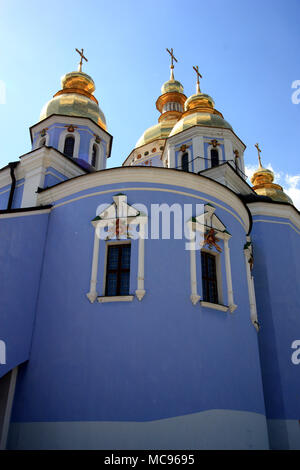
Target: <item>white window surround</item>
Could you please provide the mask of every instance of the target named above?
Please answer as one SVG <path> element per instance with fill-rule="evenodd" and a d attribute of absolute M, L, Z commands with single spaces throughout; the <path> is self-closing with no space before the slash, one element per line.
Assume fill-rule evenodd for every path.
<path fill-rule="evenodd" d="M 204 238 L 205 229 L 204 226 L 214 228 L 217 232 L 217 238 L 223 240 L 224 244 L 225 267 L 226 273 L 227 296 L 229 305 L 228 307 L 231 313 L 235 311 L 237 307 L 234 302 L 232 283 L 230 255 L 229 245 L 228 243 L 231 236 L 228 232 L 224 231 L 226 228 L 222 223 L 218 217 L 214 214 L 216 209 L 210 205 L 205 205 L 205 213 L 187 222 L 190 233 L 190 237 L 198 231 Z M 196 240 L 190 244 L 192 249 L 190 251 L 190 270 L 191 294 L 190 299 L 195 306 L 201 298 L 198 292 L 198 287 L 196 263 L 196 253 L 200 251 L 196 249 Z"/>
<path fill-rule="evenodd" d="M 203 253 L 207 253 L 215 257 L 216 274 L 217 280 L 218 301 L 218 305 L 224 306 L 223 305 L 223 295 L 222 282 L 221 261 L 221 253 L 216 252 L 205 248 L 200 249 L 200 254 Z M 228 306 L 227 309 L 228 311 Z"/>
<path fill-rule="evenodd" d="M 46 132 L 44 136 L 41 136 L 40 133 L 36 136 L 36 140 L 35 142 L 34 149 L 37 149 L 41 147 L 42 146 L 41 143 L 43 140 L 44 138 L 45 140 L 45 144 L 43 145 L 48 146 L 49 144 L 49 139 L 50 137 L 48 133 Z"/>
<path fill-rule="evenodd" d="M 126 219 L 126 224 L 134 226 L 139 226 L 138 251 L 138 261 L 137 284 L 137 288 L 135 292 L 136 297 L 141 301 L 146 293 L 144 285 L 144 257 L 145 227 L 148 221 L 147 216 L 139 214 L 137 210 L 127 204 L 127 196 L 122 194 L 113 197 L 114 203 L 99 215 L 99 219 L 91 221 L 95 231 L 91 276 L 90 283 L 90 291 L 86 294 L 91 303 L 95 302 L 96 298 L 101 303 L 112 301 L 112 297 L 99 296 L 97 291 L 99 254 L 100 239 L 97 234 L 97 228 L 105 228 L 114 220 L 110 217 L 112 209 L 115 214 L 120 212 L 119 208 L 125 209 L 127 214 Z M 128 301 L 129 296 L 118 296 L 119 301 Z M 131 242 L 126 240 L 121 239 L 114 241 L 119 243 L 126 242 Z M 103 243 L 107 246 L 107 241 Z"/>
<path fill-rule="evenodd" d="M 188 154 L 188 168 L 189 172 L 193 172 L 192 165 L 192 160 L 191 156 L 192 156 L 190 149 L 186 148 L 186 150 L 184 151 L 180 151 L 178 154 L 178 164 L 177 168 L 180 170 L 183 170 L 182 165 L 182 158 L 184 154 Z"/>
<path fill-rule="evenodd" d="M 99 296 L 97 297 L 97 301 L 100 303 L 119 302 L 129 302 L 133 301 L 134 297 L 133 295 L 130 295 L 126 296 L 105 296 L 101 297 Z"/>
<path fill-rule="evenodd" d="M 96 170 L 100 170 L 105 168 L 104 156 L 104 152 L 102 142 L 98 143 L 96 142 L 96 138 L 92 138 L 90 139 L 89 150 L 89 163 L 92 167 L 92 162 L 93 146 L 96 145 L 97 147 L 97 164 L 95 168 Z"/>
<path fill-rule="evenodd" d="M 216 150 L 218 153 L 219 164 L 223 163 L 222 152 L 221 148 L 218 147 L 220 146 L 214 147 L 212 146 L 214 145 L 209 145 L 207 149 L 207 160 L 210 164 L 210 167 L 208 168 L 212 167 L 211 160 L 211 150 Z"/>
<path fill-rule="evenodd" d="M 200 301 L 200 305 L 205 308 L 208 308 L 224 312 L 227 312 L 229 309 L 229 307 L 221 304 L 216 304 L 204 301 Z"/>
<path fill-rule="evenodd" d="M 256 299 L 255 294 L 254 279 L 251 272 L 250 264 L 253 254 L 252 249 L 252 245 L 250 237 L 247 237 L 247 242 L 244 249 L 245 260 L 247 277 L 248 288 L 250 308 L 250 317 L 251 321 L 257 332 L 259 331 L 259 325 L 257 313 Z"/>
<path fill-rule="evenodd" d="M 80 136 L 79 132 L 75 129 L 72 133 L 66 129 L 60 135 L 59 139 L 58 150 L 62 153 L 64 153 L 64 149 L 65 141 L 67 137 L 72 137 L 75 139 L 73 155 L 73 158 L 78 158 L 79 153 L 80 141 Z"/>

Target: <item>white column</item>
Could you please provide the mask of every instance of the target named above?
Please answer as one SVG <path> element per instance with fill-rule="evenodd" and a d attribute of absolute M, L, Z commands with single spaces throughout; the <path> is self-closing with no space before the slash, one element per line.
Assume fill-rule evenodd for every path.
<path fill-rule="evenodd" d="M 43 187 L 44 183 L 45 175 L 45 168 L 41 166 L 38 168 L 36 168 L 30 171 L 25 174 L 25 178 L 23 194 L 21 207 L 32 207 L 36 206 L 38 194 L 36 192 L 39 187 Z"/>
<path fill-rule="evenodd" d="M 226 271 L 227 287 L 229 309 L 231 313 L 235 311 L 237 307 L 238 306 L 234 304 L 233 292 L 232 283 L 231 266 L 230 257 L 230 252 L 227 238 L 225 238 L 224 241 L 225 262 Z"/>
<path fill-rule="evenodd" d="M 229 139 L 225 139 L 224 142 L 225 157 L 225 161 L 232 160 L 234 160 L 233 148 L 232 141 Z M 231 164 L 235 167 L 234 163 L 231 162 Z"/>
<path fill-rule="evenodd" d="M 248 256 L 246 251 L 244 251 L 245 257 L 246 268 L 247 278 L 249 296 L 250 308 L 250 316 L 252 324 L 253 324 L 257 331 L 259 331 L 259 327 L 258 323 L 257 312 L 256 301 L 255 297 L 254 282 L 251 272 L 250 265 L 249 266 Z"/>
<path fill-rule="evenodd" d="M 97 290 L 97 278 L 98 270 L 99 250 L 99 246 L 100 240 L 97 233 L 97 226 L 95 226 L 94 245 L 93 251 L 92 270 L 90 284 L 90 290 L 88 294 L 86 294 L 91 303 L 93 303 L 96 299 L 98 295 Z"/>
<path fill-rule="evenodd" d="M 168 148 L 168 168 L 175 168 L 175 147 L 173 146 Z"/>
<path fill-rule="evenodd" d="M 137 288 L 136 292 L 135 292 L 138 299 L 140 302 L 142 300 L 146 292 L 144 288 L 144 261 L 145 231 L 145 227 L 144 223 L 141 223 L 140 226 L 139 235 L 138 256 L 138 277 Z"/>
<path fill-rule="evenodd" d="M 204 141 L 203 136 L 194 136 L 192 140 L 193 150 L 194 168 L 194 172 L 197 173 L 205 169 L 204 150 Z M 202 158 L 197 158 L 197 157 L 201 157 Z"/>
<path fill-rule="evenodd" d="M 191 294 L 190 298 L 193 305 L 196 305 L 199 301 L 201 297 L 199 296 L 197 288 L 197 279 L 196 258 L 196 239 L 197 241 L 196 233 L 192 231 L 192 229 L 190 226 L 190 240 L 189 244 L 190 254 L 190 280 Z"/>

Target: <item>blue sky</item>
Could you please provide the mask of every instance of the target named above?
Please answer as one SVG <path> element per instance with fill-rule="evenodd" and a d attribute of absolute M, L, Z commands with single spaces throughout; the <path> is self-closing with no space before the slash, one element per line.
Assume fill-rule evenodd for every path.
<path fill-rule="evenodd" d="M 198 65 L 203 76 L 201 89 L 213 97 L 217 108 L 232 125 L 236 133 L 247 146 L 245 156 L 249 172 L 257 163 L 257 153 L 253 145 L 258 141 L 261 145 L 264 165 L 270 164 L 287 190 L 296 189 L 295 197 L 300 199 L 300 148 L 298 143 L 300 126 L 300 106 L 292 103 L 292 82 L 300 80 L 299 39 L 300 0 L 243 0 L 186 1 L 154 0 L 150 1 L 122 0 L 71 0 L 44 2 L 33 0 L 0 0 L 0 45 L 1 54 L 0 79 L 6 85 L 6 103 L 0 105 L 0 167 L 30 150 L 29 127 L 38 121 L 41 108 L 60 87 L 60 76 L 77 68 L 78 58 L 74 48 L 83 48 L 89 60 L 83 70 L 92 76 L 96 84 L 96 96 L 106 116 L 109 131 L 114 137 L 112 156 L 107 166 L 120 166 L 144 130 L 157 122 L 158 114 L 155 105 L 162 83 L 169 78 L 169 59 L 165 49 L 173 47 L 177 58 L 175 77 L 183 83 L 187 97 L 195 91 L 195 75 L 191 66 Z"/>

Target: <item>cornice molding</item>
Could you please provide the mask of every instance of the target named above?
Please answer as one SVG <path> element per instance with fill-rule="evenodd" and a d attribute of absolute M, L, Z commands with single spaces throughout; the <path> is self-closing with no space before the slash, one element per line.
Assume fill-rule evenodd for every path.
<path fill-rule="evenodd" d="M 286 204 L 271 203 L 261 202 L 255 202 L 253 203 L 249 203 L 247 204 L 252 215 L 253 216 L 266 216 L 287 219 L 291 222 L 300 230 L 300 215 L 296 208 L 290 205 Z"/>
<path fill-rule="evenodd" d="M 249 213 L 245 205 L 233 191 L 209 178 L 195 174 L 183 172 L 179 170 L 154 167 L 131 166 L 125 167 L 109 169 L 81 176 L 81 177 L 66 181 L 43 191 L 38 196 L 38 204 L 47 204 L 52 203 L 86 190 L 101 186 L 104 191 L 106 186 L 115 184 L 132 183 L 148 183 L 153 186 L 153 182 L 171 187 L 181 188 L 183 192 L 188 189 L 217 199 L 223 203 L 223 201 L 236 212 L 243 222 L 244 228 L 248 234 L 250 223 Z M 219 207 L 224 207 L 220 203 Z"/>

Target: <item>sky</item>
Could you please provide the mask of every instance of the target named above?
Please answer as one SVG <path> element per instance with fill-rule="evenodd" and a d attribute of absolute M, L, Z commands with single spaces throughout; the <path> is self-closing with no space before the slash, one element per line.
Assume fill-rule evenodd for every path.
<path fill-rule="evenodd" d="M 165 48 L 173 48 L 178 61 L 175 68 L 175 77 L 183 84 L 187 97 L 195 92 L 195 74 L 192 67 L 197 64 L 202 75 L 201 90 L 213 97 L 216 107 L 232 126 L 235 132 L 246 145 L 245 160 L 249 176 L 257 164 L 257 152 L 254 146 L 258 141 L 262 150 L 263 164 L 273 169 L 279 181 L 300 209 L 300 147 L 298 143 L 300 128 L 300 92 L 291 87 L 297 80 L 300 91 L 300 67 L 299 54 L 300 32 L 300 0 L 213 0 L 209 1 L 181 0 L 71 0 L 44 2 L 37 0 L 0 0 L 0 168 L 31 149 L 29 127 L 37 122 L 43 105 L 61 88 L 60 79 L 64 74 L 77 69 L 78 57 L 74 48 L 83 48 L 88 59 L 82 70 L 92 76 L 96 84 L 95 94 L 106 117 L 109 133 L 113 135 L 113 151 L 107 167 L 120 166 L 132 150 L 143 131 L 157 123 L 159 114 L 154 105 L 162 84 L 169 79 L 169 57 Z"/>

